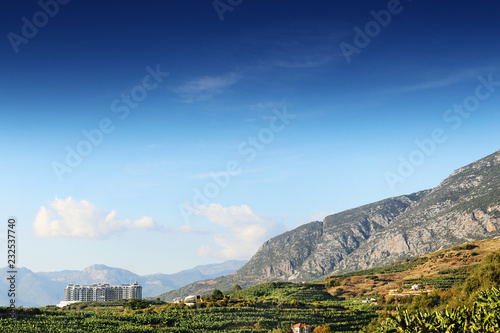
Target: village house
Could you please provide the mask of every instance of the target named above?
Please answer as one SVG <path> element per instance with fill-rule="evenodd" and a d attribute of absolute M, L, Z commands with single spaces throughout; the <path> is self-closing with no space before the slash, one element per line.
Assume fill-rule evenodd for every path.
<path fill-rule="evenodd" d="M 292 330 L 293 333 L 311 333 L 312 331 L 312 327 L 308 325 L 300 323 L 291 326 Z"/>

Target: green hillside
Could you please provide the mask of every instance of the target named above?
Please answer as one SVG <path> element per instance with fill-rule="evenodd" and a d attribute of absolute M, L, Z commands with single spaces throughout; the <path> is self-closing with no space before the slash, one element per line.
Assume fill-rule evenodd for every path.
<path fill-rule="evenodd" d="M 236 298 L 257 298 L 261 297 L 268 298 L 274 298 L 278 300 L 294 300 L 306 303 L 309 303 L 317 301 L 333 301 L 340 300 L 327 292 L 324 283 L 309 283 L 299 284 L 288 282 L 272 282 L 270 283 L 266 283 L 251 287 L 243 290 L 226 292 L 225 294 Z"/>

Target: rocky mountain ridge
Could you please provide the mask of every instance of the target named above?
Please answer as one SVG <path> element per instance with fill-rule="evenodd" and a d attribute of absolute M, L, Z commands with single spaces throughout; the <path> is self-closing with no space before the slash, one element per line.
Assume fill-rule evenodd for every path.
<path fill-rule="evenodd" d="M 349 260 L 345 261 L 335 268 L 333 272 L 343 272 L 367 268 L 406 258 L 409 254 L 417 256 L 465 242 L 496 237 L 500 237 L 500 151 L 455 171 L 438 186 L 427 194 L 422 200 L 409 209 L 402 215 L 397 223 L 386 228 L 363 244 L 351 254 Z"/>
<path fill-rule="evenodd" d="M 500 150 L 495 153 L 455 171 L 435 188 L 384 200 L 328 216 L 322 221 L 311 222 L 266 241 L 248 263 L 231 275 L 211 280 L 201 281 L 186 286 L 178 290 L 161 295 L 165 299 L 193 293 L 209 293 L 215 288 L 223 290 L 231 289 L 236 283 L 246 287 L 265 282 L 286 280 L 296 282 L 313 280 L 328 275 L 348 272 L 388 264 L 466 242 L 500 237 Z"/>

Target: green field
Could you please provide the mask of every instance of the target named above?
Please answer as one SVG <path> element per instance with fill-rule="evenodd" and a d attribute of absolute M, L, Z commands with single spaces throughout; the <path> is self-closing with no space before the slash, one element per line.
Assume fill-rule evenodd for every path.
<path fill-rule="evenodd" d="M 335 332 L 357 332 L 377 316 L 375 312 L 369 309 L 361 309 L 347 308 L 339 310 L 338 304 L 319 303 L 313 304 L 302 304 L 303 308 L 283 308 L 279 304 L 262 303 L 256 302 L 254 306 L 242 307 L 232 307 L 226 306 L 205 308 L 177 309 L 166 310 L 159 306 L 152 306 L 128 315 L 127 311 L 119 312 L 113 312 L 108 309 L 62 310 L 51 310 L 43 309 L 38 312 L 18 310 L 16 321 L 12 322 L 5 312 L 6 308 L 0 321 L 0 332 L 27 332 L 31 333 L 40 332 L 144 332 L 204 332 L 266 332 L 283 324 L 287 326 L 293 323 L 306 323 L 313 326 L 328 325 Z"/>

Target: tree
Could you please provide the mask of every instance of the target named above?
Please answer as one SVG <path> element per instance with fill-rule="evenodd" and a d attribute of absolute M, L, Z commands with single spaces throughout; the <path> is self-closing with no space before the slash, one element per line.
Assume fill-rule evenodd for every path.
<path fill-rule="evenodd" d="M 441 292 L 438 288 L 430 293 L 423 293 L 414 297 L 409 307 L 410 310 L 430 310 L 445 304 L 447 300 L 441 297 Z"/>
<path fill-rule="evenodd" d="M 224 296 L 222 292 L 218 289 L 215 289 L 213 292 L 212 297 L 215 299 L 222 299 Z"/>
<path fill-rule="evenodd" d="M 237 291 L 243 290 L 242 289 L 242 287 L 238 284 L 236 284 L 233 288 L 232 290 L 236 292 Z"/>
<path fill-rule="evenodd" d="M 149 307 L 149 303 L 147 301 L 138 299 L 131 299 L 124 305 L 125 307 L 126 308 L 130 310 L 144 309 L 148 307 Z"/>
<path fill-rule="evenodd" d="M 321 326 L 319 326 L 315 328 L 313 332 L 316 333 L 331 333 L 331 331 L 330 327 L 329 327 L 325 325 Z"/>

